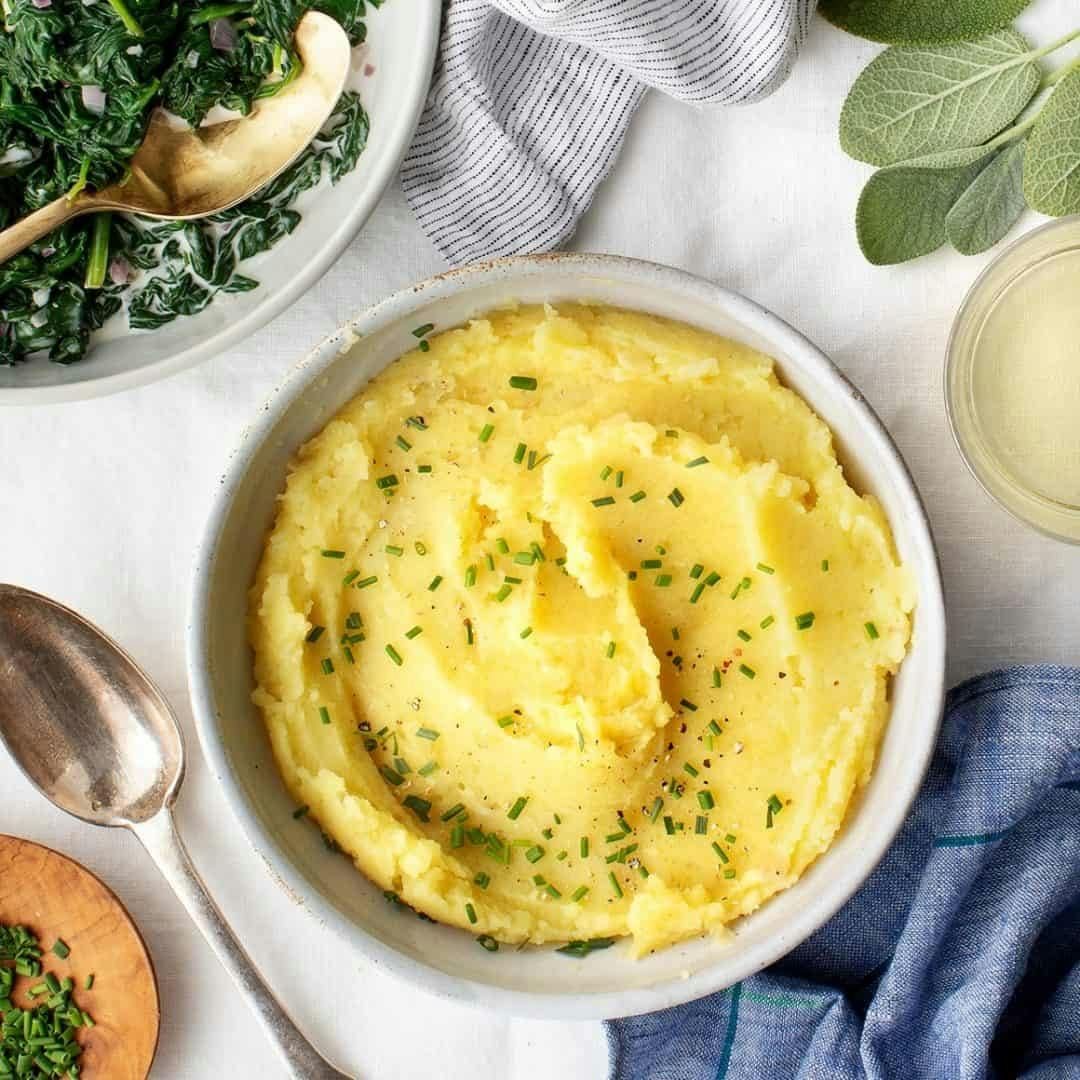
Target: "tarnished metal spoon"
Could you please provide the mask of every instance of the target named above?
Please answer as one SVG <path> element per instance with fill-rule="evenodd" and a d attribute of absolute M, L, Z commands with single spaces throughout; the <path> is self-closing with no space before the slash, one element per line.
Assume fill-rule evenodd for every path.
<path fill-rule="evenodd" d="M 348 1076 L 327 1063 L 297 1028 L 262 979 L 206 891 L 175 828 L 171 810 L 185 773 L 185 748 L 175 714 L 151 680 L 119 646 L 75 612 L 46 597 L 15 586 L 0 584 L 0 738 L 30 781 L 59 808 L 93 825 L 128 828 L 137 836 L 240 989 L 294 1075 L 301 1080 L 349 1080 Z"/>
<path fill-rule="evenodd" d="M 350 41 L 336 20 L 317 12 L 308 12 L 297 25 L 294 42 L 303 65 L 301 73 L 283 90 L 259 101 L 250 116 L 197 128 L 179 124 L 161 109 L 154 110 L 143 142 L 130 162 L 130 176 L 99 191 L 85 191 L 72 198 L 63 195 L 0 233 L 0 265 L 71 218 L 100 211 L 124 211 L 161 219 L 195 219 L 225 210 L 251 196 L 289 166 L 310 143 L 330 115 L 344 88 L 351 59 Z"/>

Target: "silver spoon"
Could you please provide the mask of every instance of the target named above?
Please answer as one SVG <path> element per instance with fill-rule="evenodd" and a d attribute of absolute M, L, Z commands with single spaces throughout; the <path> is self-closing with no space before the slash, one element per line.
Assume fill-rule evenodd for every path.
<path fill-rule="evenodd" d="M 255 1012 L 274 1045 L 298 1080 L 351 1080 L 322 1057 L 292 1022 L 232 933 L 198 875 L 175 828 L 171 810 L 185 773 L 185 749 L 175 714 L 151 680 L 119 646 L 77 613 L 43 596 L 15 586 L 0 584 L 0 739 L 31 782 L 59 808 L 93 825 L 128 828 L 137 836 Z"/>

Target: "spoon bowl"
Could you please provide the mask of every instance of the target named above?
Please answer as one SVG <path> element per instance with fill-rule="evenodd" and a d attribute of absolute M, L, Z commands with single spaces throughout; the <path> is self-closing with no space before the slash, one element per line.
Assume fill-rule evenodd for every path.
<path fill-rule="evenodd" d="M 138 837 L 247 1000 L 297 1080 L 348 1080 L 347 1076 L 329 1064 L 303 1036 L 263 980 L 207 892 L 175 828 L 171 810 L 185 773 L 184 742 L 174 713 L 159 690 L 126 652 L 84 618 L 53 600 L 17 586 L 0 584 L 0 738 L 28 779 L 59 808 L 93 825 L 127 827 Z"/>
<path fill-rule="evenodd" d="M 66 221 L 90 213 L 105 211 L 129 212 L 159 219 L 195 219 L 226 210 L 253 195 L 287 168 L 315 138 L 341 96 L 349 70 L 352 52 L 347 34 L 333 18 L 311 10 L 297 24 L 293 42 L 302 64 L 302 71 L 280 91 L 257 101 L 250 116 L 193 128 L 158 108 L 152 115 L 143 140 L 129 164 L 129 175 L 99 191 L 81 193 L 73 198 L 63 195 L 0 233 L 0 265 Z"/>
<path fill-rule="evenodd" d="M 0 737 L 30 781 L 61 809 L 96 826 L 132 826 L 148 821 L 173 801 L 184 776 L 184 748 L 180 730 L 169 706 L 131 658 L 82 617 L 46 597 L 10 586 L 0 586 Z"/>

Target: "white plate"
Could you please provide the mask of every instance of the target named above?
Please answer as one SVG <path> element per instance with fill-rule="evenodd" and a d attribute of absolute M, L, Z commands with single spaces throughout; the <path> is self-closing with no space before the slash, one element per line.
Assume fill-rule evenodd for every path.
<path fill-rule="evenodd" d="M 896 835 L 922 780 L 936 740 L 944 690 L 945 620 L 940 571 L 926 515 L 907 468 L 885 429 L 858 392 L 817 348 L 780 319 L 738 295 L 675 269 L 610 256 L 562 255 L 513 259 L 457 270 L 396 294 L 355 319 L 303 360 L 250 427 L 224 476 L 195 566 L 188 633 L 188 668 L 194 713 L 203 749 L 249 839 L 281 884 L 363 955 L 434 993 L 537 1017 L 586 1019 L 643 1013 L 691 1000 L 733 984 L 778 959 L 825 922 L 864 881 Z M 892 710 L 874 775 L 833 846 L 792 887 L 737 924 L 733 943 L 694 939 L 634 962 L 623 944 L 578 961 L 544 949 L 487 953 L 465 932 L 421 921 L 384 900 L 379 889 L 344 859 L 328 856 L 316 830 L 293 821 L 294 804 L 278 773 L 261 718 L 251 703 L 252 668 L 245 627 L 247 595 L 292 455 L 376 374 L 415 345 L 412 328 L 429 322 L 444 330 L 507 301 L 538 301 L 591 300 L 661 314 L 744 342 L 775 357 L 782 379 L 805 398 L 832 430 L 849 479 L 857 489 L 877 495 L 890 521 L 900 555 L 915 574 L 918 593 L 911 650 L 892 686 Z"/>
<path fill-rule="evenodd" d="M 228 349 L 282 312 L 316 282 L 337 259 L 373 211 L 407 151 L 425 101 L 438 44 L 441 10 L 440 0 L 386 0 L 380 8 L 367 8 L 367 42 L 356 50 L 350 87 L 358 91 L 371 122 L 368 141 L 355 169 L 332 187 L 327 180 L 297 202 L 303 218 L 296 230 L 268 252 L 241 264 L 241 271 L 260 280 L 260 287 L 248 293 L 217 297 L 201 314 L 177 319 L 153 333 L 127 332 L 122 316 L 110 322 L 80 363 L 64 366 L 39 357 L 12 367 L 0 367 L 0 405 L 32 405 L 93 397 L 135 387 L 177 372 Z"/>

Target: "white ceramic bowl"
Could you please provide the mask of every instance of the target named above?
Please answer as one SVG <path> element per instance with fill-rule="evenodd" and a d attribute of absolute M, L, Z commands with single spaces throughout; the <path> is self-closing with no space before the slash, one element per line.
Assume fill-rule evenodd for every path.
<path fill-rule="evenodd" d="M 367 41 L 355 51 L 349 87 L 358 92 L 372 122 L 367 144 L 355 169 L 332 187 L 327 181 L 301 196 L 296 205 L 303 217 L 295 231 L 265 253 L 243 263 L 241 270 L 260 281 L 260 286 L 250 292 L 218 297 L 199 315 L 180 318 L 152 333 L 128 331 L 121 315 L 111 319 L 81 362 L 65 366 L 39 358 L 11 367 L 0 366 L 0 405 L 35 405 L 100 396 L 152 382 L 214 356 L 247 337 L 298 299 L 331 267 L 368 218 L 397 171 L 411 141 L 427 94 L 438 42 L 441 12 L 440 0 L 390 0 L 379 8 L 367 7 Z"/>
<path fill-rule="evenodd" d="M 249 839 L 284 884 L 364 955 L 429 991 L 525 1015 L 567 1018 L 612 1017 L 656 1010 L 725 988 L 780 958 L 829 918 L 868 876 L 896 834 L 920 785 L 935 742 L 943 698 L 945 622 L 939 566 L 923 505 L 895 445 L 868 405 L 822 353 L 784 322 L 747 299 L 675 269 L 594 254 L 516 258 L 454 271 L 393 295 L 341 329 L 300 362 L 248 431 L 226 472 L 197 558 L 188 632 L 189 679 L 198 731 L 209 762 Z M 279 776 L 260 717 L 251 703 L 251 659 L 245 636 L 247 594 L 291 456 L 377 373 L 416 344 L 411 329 L 429 322 L 446 329 L 507 301 L 535 302 L 586 299 L 656 313 L 738 339 L 775 357 L 783 380 L 802 395 L 831 427 L 851 482 L 879 498 L 891 522 L 900 555 L 916 575 L 919 598 L 911 650 L 892 688 L 892 711 L 875 774 L 836 842 L 795 885 L 738 924 L 733 944 L 693 940 L 635 962 L 621 945 L 579 962 L 546 950 L 484 952 L 467 933 L 419 920 L 387 903 L 379 889 L 343 859 L 328 856 L 316 830 L 294 823 L 292 801 Z"/>

